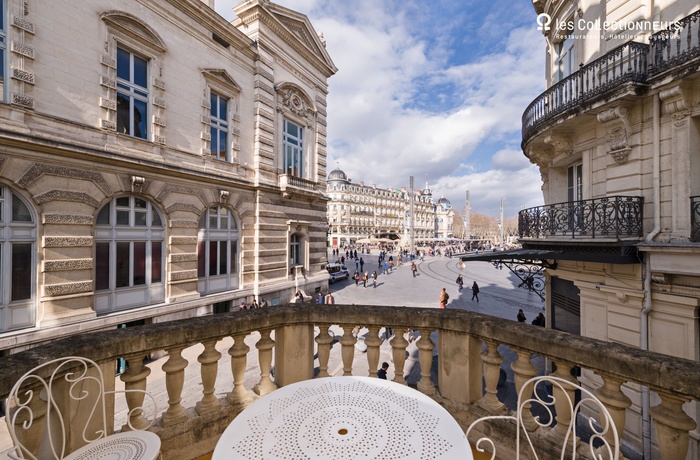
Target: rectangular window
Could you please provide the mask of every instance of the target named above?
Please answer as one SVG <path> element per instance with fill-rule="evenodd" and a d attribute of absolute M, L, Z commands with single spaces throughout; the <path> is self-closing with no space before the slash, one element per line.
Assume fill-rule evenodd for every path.
<path fill-rule="evenodd" d="M 163 242 L 151 242 L 151 283 L 157 283 L 162 281 L 162 250 Z"/>
<path fill-rule="evenodd" d="M 210 148 L 211 154 L 214 158 L 225 161 L 230 161 L 228 153 L 228 134 L 229 130 L 228 115 L 228 100 L 211 91 L 210 100 L 211 129 L 210 127 L 211 141 Z"/>
<path fill-rule="evenodd" d="M 227 265 L 228 258 L 227 255 L 227 246 L 228 246 L 226 241 L 219 241 L 219 274 L 228 274 Z"/>
<path fill-rule="evenodd" d="M 205 265 L 206 267 L 205 249 L 206 241 L 199 241 L 197 250 L 198 262 L 198 277 L 206 277 Z"/>
<path fill-rule="evenodd" d="M 116 288 L 125 287 L 130 286 L 130 242 L 118 242 L 116 245 Z"/>
<path fill-rule="evenodd" d="M 148 61 L 121 48 L 117 48 L 117 132 L 140 138 L 147 139 L 148 101 Z"/>
<path fill-rule="evenodd" d="M 31 253 L 32 243 L 17 243 L 12 244 L 11 265 L 12 269 L 11 282 L 11 301 L 31 299 Z"/>
<path fill-rule="evenodd" d="M 576 70 L 574 46 L 574 38 L 570 35 L 557 45 L 558 54 L 557 82 L 569 76 Z"/>
<path fill-rule="evenodd" d="M 142 285 L 146 285 L 146 242 L 133 242 L 133 286 Z"/>
<path fill-rule="evenodd" d="M 218 262 L 217 258 L 218 254 L 218 241 L 209 241 L 209 276 L 213 276 L 218 275 L 217 270 Z"/>
<path fill-rule="evenodd" d="M 303 128 L 287 120 L 284 120 L 283 148 L 284 154 L 284 168 L 286 174 L 302 178 L 304 177 L 303 138 Z"/>
<path fill-rule="evenodd" d="M 95 279 L 96 290 L 100 290 L 109 289 L 109 276 L 110 272 L 109 267 L 109 249 L 110 243 L 106 242 L 98 242 L 96 245 L 96 270 Z"/>

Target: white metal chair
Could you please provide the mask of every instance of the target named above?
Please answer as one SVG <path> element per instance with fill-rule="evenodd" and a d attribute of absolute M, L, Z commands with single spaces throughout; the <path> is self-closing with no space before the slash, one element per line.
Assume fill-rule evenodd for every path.
<path fill-rule="evenodd" d="M 513 415 L 485 416 L 473 422 L 466 431 L 467 438 L 476 425 L 489 420 L 513 420 L 516 425 L 516 438 L 515 443 L 516 459 L 521 459 L 521 432 L 526 440 L 533 458 L 548 458 L 538 456 L 531 434 L 536 427 L 550 427 L 556 418 L 560 428 L 556 436 L 549 436 L 549 440 L 559 440 L 562 445 L 560 458 L 576 459 L 578 442 L 576 416 L 582 405 L 595 406 L 598 410 L 601 417 L 600 423 L 592 418 L 588 418 L 589 444 L 591 458 L 616 460 L 620 458 L 619 445 L 619 435 L 613 419 L 604 404 L 586 389 L 570 381 L 552 375 L 535 377 L 527 381 L 519 391 L 516 411 Z M 491 460 L 497 456 L 495 441 L 487 437 L 481 437 L 475 444 L 476 451 L 485 452 L 484 445 L 490 446 Z M 542 407 L 547 421 L 541 421 L 539 416 L 532 416 L 530 408 L 533 404 Z M 581 398 L 577 404 L 572 396 L 576 390 L 581 390 Z M 552 395 L 542 390 L 545 383 L 552 384 Z M 594 442 L 600 445 L 594 448 Z M 563 419 L 567 423 L 560 423 Z"/>
<path fill-rule="evenodd" d="M 103 375 L 100 368 L 94 361 L 81 357 L 66 357 L 51 361 L 36 367 L 25 374 L 16 382 L 6 401 L 6 421 L 15 449 L 8 454 L 12 459 L 55 460 L 96 460 L 100 459 L 123 460 L 154 460 L 160 456 L 160 438 L 154 433 L 144 430 L 152 425 L 152 420 L 142 429 L 134 429 L 130 420 L 132 415 L 141 415 L 143 407 L 132 409 L 127 420 L 129 431 L 108 435 L 107 404 L 105 396 L 116 391 L 105 391 Z M 139 393 L 138 398 L 148 395 L 153 403 L 155 415 L 155 400 L 146 392 L 139 390 L 125 390 L 124 393 Z"/>

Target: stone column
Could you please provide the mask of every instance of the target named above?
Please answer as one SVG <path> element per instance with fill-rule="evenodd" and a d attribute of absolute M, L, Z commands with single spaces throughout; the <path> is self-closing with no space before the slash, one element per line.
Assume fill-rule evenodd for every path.
<path fill-rule="evenodd" d="M 247 363 L 247 354 L 250 349 L 245 343 L 246 333 L 233 336 L 234 342 L 233 346 L 229 349 L 228 353 L 231 357 L 231 368 L 233 379 L 233 386 L 232 390 L 227 397 L 228 401 L 233 404 L 247 402 L 251 397 L 244 385 L 244 380 Z"/>
<path fill-rule="evenodd" d="M 128 364 L 125 371 L 120 377 L 125 386 L 126 393 L 125 398 L 128 408 L 129 420 L 122 427 L 122 431 L 129 431 L 133 429 L 139 430 L 144 429 L 149 425 L 149 421 L 144 418 L 142 409 L 144 402 L 147 383 L 147 378 L 151 372 L 150 368 L 143 365 L 143 354 L 137 354 L 139 355 L 126 357 Z"/>
<path fill-rule="evenodd" d="M 367 345 L 367 350 L 366 354 L 369 368 L 368 377 L 376 377 L 378 367 L 380 352 L 380 346 L 383 342 L 378 335 L 380 327 L 376 326 L 368 326 L 369 333 L 368 336 L 364 341 L 365 345 Z"/>
<path fill-rule="evenodd" d="M 533 365 L 531 361 L 533 353 L 526 350 L 515 349 L 517 356 L 517 360 L 511 363 L 511 369 L 513 370 L 516 390 L 519 396 L 522 394 L 522 400 L 531 399 L 534 387 L 532 383 L 525 385 L 529 380 L 537 375 L 537 368 Z M 518 407 L 518 410 L 521 414 L 521 419 L 524 427 L 529 431 L 533 431 L 539 427 L 531 412 L 531 403 L 527 402 Z"/>
<path fill-rule="evenodd" d="M 214 394 L 218 368 L 218 362 L 222 354 L 215 349 L 217 340 L 213 339 L 205 342 L 203 342 L 204 348 L 203 352 L 198 357 L 198 361 L 201 366 L 202 389 L 203 395 L 201 400 L 196 403 L 196 412 L 201 415 L 219 410 L 220 403 Z"/>
<path fill-rule="evenodd" d="M 352 334 L 353 325 L 341 325 L 344 331 L 340 341 L 342 347 L 341 352 L 343 364 L 343 375 L 348 376 L 352 375 L 352 368 L 354 357 L 354 346 L 356 342 L 356 338 Z"/>
<path fill-rule="evenodd" d="M 661 460 L 673 460 L 686 458 L 689 446 L 689 431 L 696 429 L 696 422 L 684 412 L 682 406 L 685 401 L 683 398 L 663 392 L 658 391 L 658 394 L 661 399 L 661 403 L 650 410 L 651 415 L 655 422 L 657 443 L 658 444 Z"/>
<path fill-rule="evenodd" d="M 497 386 L 500 376 L 501 366 L 503 359 L 497 350 L 498 344 L 492 341 L 485 341 L 486 348 L 481 354 L 481 360 L 483 361 L 485 388 L 485 394 L 479 401 L 478 406 L 490 412 L 498 414 L 504 412 L 506 408 L 498 399 L 497 394 Z"/>
<path fill-rule="evenodd" d="M 438 360 L 438 378 L 440 394 L 444 398 L 456 404 L 470 404 L 482 397 L 482 363 L 480 356 L 482 348 L 481 341 L 464 333 L 449 331 L 440 331 L 439 350 L 438 356 L 447 358 Z"/>
<path fill-rule="evenodd" d="M 419 361 L 421 369 L 421 378 L 417 386 L 418 390 L 431 397 L 437 393 L 434 385 L 431 380 L 431 369 L 433 358 L 433 352 L 435 345 L 430 338 L 430 332 L 424 335 L 422 330 L 421 332 L 421 336 L 416 343 L 419 350 Z"/>
<path fill-rule="evenodd" d="M 280 327 L 275 330 L 275 382 L 277 386 L 281 387 L 301 381 L 312 379 L 314 375 L 314 328 L 312 324 L 299 324 Z"/>
<path fill-rule="evenodd" d="M 272 363 L 272 349 L 274 348 L 275 342 L 270 336 L 271 330 L 261 330 L 261 339 L 256 343 L 256 347 L 258 350 L 258 360 L 260 368 L 260 382 L 254 386 L 253 391 L 257 394 L 261 396 L 265 395 L 273 391 L 278 387 L 274 384 L 270 378 L 270 371 Z"/>
<path fill-rule="evenodd" d="M 572 365 L 564 362 L 556 362 L 557 370 L 553 375 L 572 384 L 560 383 L 555 382 L 551 385 L 553 389 L 552 393 L 555 400 L 554 405 L 556 412 L 556 424 L 546 436 L 556 443 L 563 443 L 567 438 L 567 434 L 570 430 L 573 412 L 573 407 L 575 400 L 575 387 L 579 382 L 571 375 Z M 578 439 L 575 439 L 575 445 L 578 445 Z M 569 441 L 571 441 L 571 434 L 569 434 Z"/>
<path fill-rule="evenodd" d="M 603 385 L 595 391 L 595 395 L 605 406 L 611 417 L 615 427 L 610 427 L 607 433 L 605 434 L 605 438 L 612 449 L 615 449 L 615 439 L 613 429 L 617 434 L 619 440 L 621 440 L 626 421 L 626 411 L 631 405 L 631 400 L 621 391 L 621 387 L 624 381 L 615 377 L 600 373 L 603 380 Z M 601 410 L 600 419 L 601 424 L 605 418 Z"/>
<path fill-rule="evenodd" d="M 161 369 L 166 373 L 166 387 L 168 395 L 168 401 L 169 407 L 162 417 L 164 426 L 167 427 L 184 422 L 187 418 L 185 410 L 181 403 L 181 397 L 184 384 L 184 370 L 189 362 L 180 355 L 184 347 L 179 347 L 166 350 L 170 356 Z"/>
<path fill-rule="evenodd" d="M 317 351 L 319 363 L 319 372 L 318 377 L 328 377 L 328 364 L 330 352 L 330 347 L 334 339 L 328 332 L 331 325 L 329 324 L 319 324 L 320 331 L 315 340 L 317 344 Z"/>
<path fill-rule="evenodd" d="M 393 326 L 394 331 L 397 331 L 391 340 L 392 354 L 394 362 L 395 374 L 393 381 L 402 384 L 406 384 L 404 376 L 404 370 L 406 358 L 406 349 L 408 345 L 408 341 L 404 337 L 402 331 L 404 327 L 398 326 Z"/>

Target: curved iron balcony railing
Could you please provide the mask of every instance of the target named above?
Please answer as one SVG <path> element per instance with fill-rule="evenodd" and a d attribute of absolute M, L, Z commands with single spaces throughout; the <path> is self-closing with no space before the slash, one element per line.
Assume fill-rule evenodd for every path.
<path fill-rule="evenodd" d="M 534 100 L 526 109 L 522 118 L 522 131 L 523 143 L 530 138 L 535 129 L 551 118 L 569 109 L 579 105 L 587 99 L 600 95 L 625 83 L 630 82 L 646 83 L 648 45 L 636 42 L 628 42 L 616 48 L 578 70 L 549 88 Z"/>
<path fill-rule="evenodd" d="M 653 77 L 665 71 L 687 62 L 692 59 L 700 57 L 700 10 L 678 21 L 667 29 L 653 34 L 650 38 L 650 61 L 649 76 Z"/>
<path fill-rule="evenodd" d="M 590 238 L 626 238 L 642 236 L 643 206 L 643 197 L 617 196 L 570 202 L 559 203 L 530 208 L 520 211 L 518 217 L 519 237 L 524 238 L 544 238 L 550 236 L 564 236 Z"/>
<path fill-rule="evenodd" d="M 700 242 L 700 196 L 690 197 L 691 205 L 691 242 Z"/>

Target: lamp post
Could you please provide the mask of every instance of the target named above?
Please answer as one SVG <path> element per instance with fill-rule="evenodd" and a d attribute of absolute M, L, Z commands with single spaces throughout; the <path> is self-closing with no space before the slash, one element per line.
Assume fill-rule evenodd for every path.
<path fill-rule="evenodd" d="M 410 251 L 412 255 L 414 252 L 414 231 L 415 233 L 414 224 L 415 221 L 414 216 L 414 177 L 410 175 L 410 195 L 409 199 L 410 199 L 409 205 L 410 219 Z"/>

